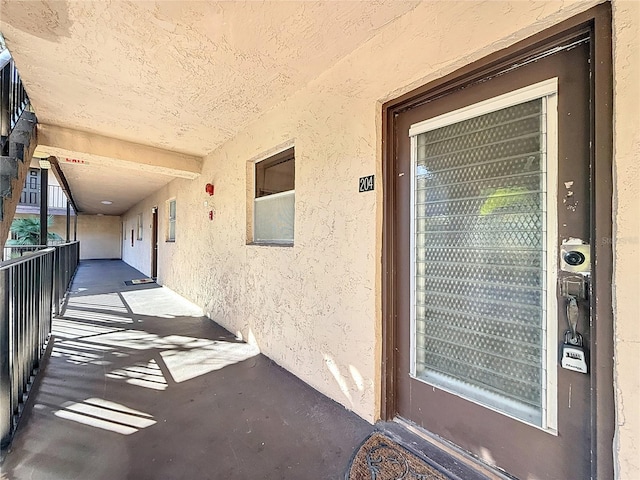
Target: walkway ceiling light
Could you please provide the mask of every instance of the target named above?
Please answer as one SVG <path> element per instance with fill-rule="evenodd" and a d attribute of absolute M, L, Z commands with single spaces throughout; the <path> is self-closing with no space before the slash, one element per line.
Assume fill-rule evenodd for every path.
<path fill-rule="evenodd" d="M 39 165 L 41 169 L 50 169 L 51 167 L 51 162 L 47 159 L 49 158 L 42 158 L 40 159 L 39 160 Z"/>
<path fill-rule="evenodd" d="M 103 204 L 106 205 L 110 205 L 114 202 L 108 200 L 104 200 L 100 202 Z"/>

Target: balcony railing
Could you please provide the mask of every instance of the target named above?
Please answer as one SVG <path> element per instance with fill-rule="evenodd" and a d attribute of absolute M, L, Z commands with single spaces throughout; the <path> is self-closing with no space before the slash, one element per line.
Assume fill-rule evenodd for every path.
<path fill-rule="evenodd" d="M 78 265 L 79 261 L 79 242 L 76 241 L 55 246 L 56 252 L 54 268 L 54 310 L 56 315 L 60 313 L 60 309 L 64 300 L 65 295 L 69 287 Z"/>
<path fill-rule="evenodd" d="M 8 246 L 6 244 L 3 250 L 3 255 L 1 261 L 4 262 L 15 259 L 20 258 L 31 255 L 47 248 L 49 246 L 39 245 L 12 245 Z"/>
<path fill-rule="evenodd" d="M 6 144 L 9 136 L 29 102 L 27 94 L 9 51 L 7 49 L 0 51 L 0 132 L 1 138 L 0 153 L 6 154 Z"/>
<path fill-rule="evenodd" d="M 67 205 L 67 198 L 62 188 L 57 185 L 48 185 L 48 208 L 53 209 L 66 209 Z M 40 185 L 39 183 L 34 187 L 26 184 L 20 198 L 19 205 L 38 207 L 40 206 Z"/>
<path fill-rule="evenodd" d="M 51 333 L 52 310 L 58 311 L 78 264 L 79 242 L 74 242 L 40 250 L 20 258 L 3 263 L 0 267 L 0 440 L 2 447 L 7 446 L 15 430 L 29 391 L 39 367 Z"/>

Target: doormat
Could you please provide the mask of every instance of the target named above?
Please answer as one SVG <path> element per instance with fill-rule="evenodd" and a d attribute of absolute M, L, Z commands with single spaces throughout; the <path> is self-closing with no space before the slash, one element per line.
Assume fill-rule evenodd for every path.
<path fill-rule="evenodd" d="M 143 279 L 136 279 L 123 282 L 128 286 L 144 284 L 154 283 L 154 280 L 150 278 L 145 278 Z"/>
<path fill-rule="evenodd" d="M 375 432 L 364 441 L 354 455 L 348 470 L 345 476 L 345 480 L 384 480 L 388 479 L 407 480 L 450 480 L 446 476 L 422 460 L 402 446 L 380 433 Z"/>

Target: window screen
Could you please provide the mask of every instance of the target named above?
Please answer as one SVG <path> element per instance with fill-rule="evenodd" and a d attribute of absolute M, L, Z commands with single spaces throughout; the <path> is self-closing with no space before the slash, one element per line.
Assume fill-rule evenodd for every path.
<path fill-rule="evenodd" d="M 295 191 L 295 158 L 294 149 L 290 148 L 268 159 L 256 163 L 255 170 L 255 180 L 256 178 L 254 205 L 254 242 L 261 243 L 289 244 L 294 242 Z"/>
<path fill-rule="evenodd" d="M 415 290 L 415 376 L 530 422 L 540 424 L 544 398 L 545 260 L 545 188 L 545 116 L 543 99 L 536 99 L 419 134 L 414 140 Z"/>

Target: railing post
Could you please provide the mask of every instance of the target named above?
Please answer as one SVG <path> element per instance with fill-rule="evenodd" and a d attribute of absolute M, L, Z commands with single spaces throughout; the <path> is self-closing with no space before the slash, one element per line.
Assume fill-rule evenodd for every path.
<path fill-rule="evenodd" d="M 70 204 L 71 203 L 67 202 L 66 207 L 66 243 L 70 243 Z"/>
<path fill-rule="evenodd" d="M 45 168 L 41 168 L 40 171 L 40 244 L 46 246 L 48 242 L 48 170 Z"/>
<path fill-rule="evenodd" d="M 0 70 L 0 133 L 3 139 L 8 137 L 10 129 L 10 101 L 9 103 L 11 60 Z M 0 152 L 4 155 L 6 152 Z"/>
<path fill-rule="evenodd" d="M 44 304 L 45 311 L 47 318 L 46 330 L 43 334 L 42 345 L 47 341 L 52 330 L 52 315 L 54 283 L 55 270 L 54 269 L 55 265 L 54 260 L 55 256 L 55 252 L 46 260 L 49 267 L 47 271 L 47 287 L 45 292 L 46 298 Z"/>
<path fill-rule="evenodd" d="M 60 259 L 60 248 L 56 246 L 54 254 L 54 264 L 53 266 L 54 270 L 53 279 L 53 294 L 54 312 L 56 316 L 60 314 L 60 272 L 61 268 L 60 267 L 61 264 Z"/>
<path fill-rule="evenodd" d="M 39 257 L 34 263 L 34 282 L 29 287 L 30 291 L 30 295 L 34 300 L 32 321 L 30 327 L 30 336 L 31 342 L 30 349 L 32 353 L 32 365 L 38 367 L 40 362 L 40 354 L 41 346 L 39 342 L 39 335 L 41 315 L 40 306 L 40 293 L 42 289 L 43 273 L 43 257 Z"/>
<path fill-rule="evenodd" d="M 0 441 L 3 448 L 8 443 L 11 431 L 12 417 L 11 386 L 10 340 L 10 330 L 9 326 L 10 322 L 9 309 L 9 270 L 0 271 Z"/>

